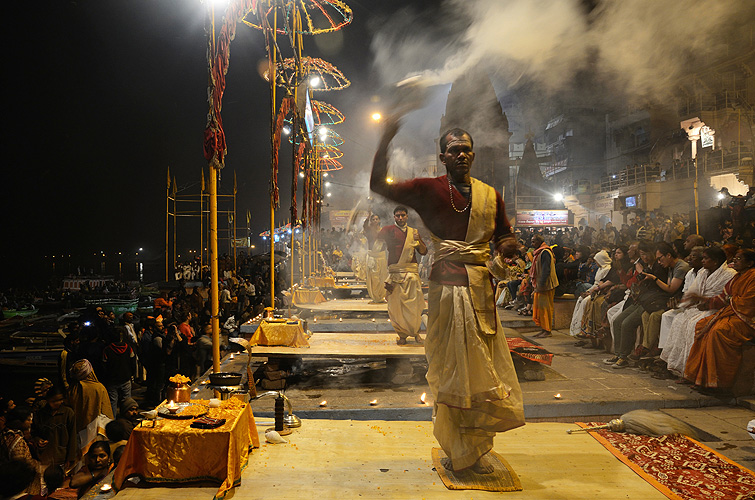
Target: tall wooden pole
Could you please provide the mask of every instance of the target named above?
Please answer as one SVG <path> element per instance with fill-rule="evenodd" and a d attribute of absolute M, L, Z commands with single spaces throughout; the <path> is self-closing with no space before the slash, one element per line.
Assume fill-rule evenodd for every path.
<path fill-rule="evenodd" d="M 209 223 L 209 244 L 210 283 L 211 322 L 212 336 L 213 371 L 215 373 L 220 372 L 220 337 L 219 314 L 218 266 L 217 255 L 218 250 L 217 243 L 217 168 L 211 164 L 209 170 L 209 202 L 210 206 Z M 214 5 L 211 5 L 211 29 L 212 31 L 211 60 L 214 65 L 216 52 L 215 31 L 215 18 Z"/>
<path fill-rule="evenodd" d="M 210 166 L 210 184 L 209 188 L 210 206 L 210 218 L 209 222 L 210 230 L 210 271 L 211 315 L 211 323 L 213 339 L 213 372 L 220 372 L 220 338 L 219 315 L 219 291 L 218 282 L 219 278 L 218 265 L 217 202 L 217 168 Z"/>
<path fill-rule="evenodd" d="M 204 263 L 204 246 L 205 242 L 204 237 L 204 203 L 205 189 L 204 170 L 202 169 L 201 175 L 200 198 L 200 260 L 199 267 L 200 267 L 199 276 L 201 281 L 201 276 L 202 270 Z"/>
<path fill-rule="evenodd" d="M 173 182 L 172 196 L 173 200 L 173 268 L 176 269 L 177 259 L 177 229 L 176 225 L 177 219 L 177 186 L 175 177 L 174 175 Z"/>
<path fill-rule="evenodd" d="M 169 233 L 170 193 L 171 178 L 170 175 L 170 168 L 168 167 L 167 179 L 166 198 L 166 209 L 165 240 L 165 281 L 167 282 L 169 278 Z"/>
<path fill-rule="evenodd" d="M 236 231 L 236 213 L 237 207 L 236 203 L 237 185 L 236 177 L 236 173 L 234 170 L 233 200 L 233 253 L 234 273 L 238 273 L 237 262 L 237 254 Z"/>
<path fill-rule="evenodd" d="M 271 137 L 275 136 L 276 118 L 277 113 L 276 104 L 277 61 L 276 41 L 277 39 L 277 7 L 274 11 L 274 18 L 273 25 L 271 30 L 273 42 L 268 48 L 271 53 L 271 67 L 269 68 L 271 91 Z M 275 208 L 275 202 L 272 190 L 272 178 L 271 180 L 270 211 L 270 307 L 275 309 L 275 256 L 274 252 L 275 224 L 274 220 Z"/>

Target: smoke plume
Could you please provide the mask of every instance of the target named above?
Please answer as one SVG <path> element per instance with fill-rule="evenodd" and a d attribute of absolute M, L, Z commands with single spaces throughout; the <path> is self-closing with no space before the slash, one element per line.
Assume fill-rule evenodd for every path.
<path fill-rule="evenodd" d="M 678 79 L 697 65 L 710 61 L 741 28 L 747 29 L 755 17 L 752 0 L 722 0 L 715 2 L 680 2 L 676 0 L 603 0 L 591 9 L 578 0 L 446 0 L 435 13 L 421 13 L 407 9 L 395 14 L 373 38 L 372 44 L 377 72 L 387 85 L 410 75 L 419 73 L 435 84 L 447 84 L 471 70 L 485 68 L 495 79 L 496 86 L 513 87 L 520 83 L 535 84 L 551 95 L 570 88 L 580 72 L 588 72 L 599 79 L 614 92 L 619 91 L 629 98 L 657 100 L 665 98 Z"/>

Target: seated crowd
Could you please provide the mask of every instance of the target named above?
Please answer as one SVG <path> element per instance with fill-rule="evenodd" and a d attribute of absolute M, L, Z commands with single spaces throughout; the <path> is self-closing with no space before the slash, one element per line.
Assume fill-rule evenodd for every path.
<path fill-rule="evenodd" d="M 556 297 L 571 293 L 577 300 L 568 332 L 578 339 L 576 345 L 588 349 L 604 349 L 613 355 L 604 362 L 617 369 L 636 365 L 658 378 L 676 378 L 678 383 L 687 383 L 704 392 L 727 392 L 731 390 L 741 361 L 743 346 L 755 339 L 755 252 L 750 241 L 739 247 L 732 243 L 709 243 L 697 234 L 686 235 L 681 227 L 673 236 L 669 233 L 659 241 L 636 237 L 649 234 L 640 227 L 632 240 L 627 242 L 620 234 L 611 245 L 603 238 L 591 246 L 581 243 L 572 248 L 558 244 L 552 235 L 546 235 L 556 260 L 555 267 L 559 282 Z M 522 233 L 519 257 L 505 260 L 508 268 L 495 274 L 498 281 L 498 305 L 525 315 L 531 314 L 533 281 L 529 271 L 534 250 L 532 240 L 541 241 L 544 236 Z M 579 230 L 565 232 L 577 236 Z"/>
<path fill-rule="evenodd" d="M 183 286 L 171 292 L 163 292 L 154 301 L 151 313 L 142 315 L 128 312 L 118 318 L 97 306 L 91 306 L 75 321 L 68 324 L 56 376 L 37 380 L 31 395 L 18 405 L 0 395 L 0 498 L 13 497 L 23 491 L 34 495 L 47 494 L 47 498 L 79 498 L 110 471 L 119 458 L 132 431 L 141 419 L 139 406 L 132 396 L 132 384 L 146 385 L 146 404 L 150 409 L 165 399 L 167 385 L 171 377 L 180 373 L 193 381 L 212 366 L 211 307 L 205 292 L 196 287 L 187 289 Z M 270 268 L 260 264 L 252 276 L 238 277 L 232 271 L 220 284 L 221 349 L 227 347 L 227 339 L 235 330 L 237 325 L 261 313 L 269 302 L 269 292 L 263 274 Z M 7 473 L 15 480 L 4 482 Z M 283 283 L 285 269 L 278 272 Z"/>

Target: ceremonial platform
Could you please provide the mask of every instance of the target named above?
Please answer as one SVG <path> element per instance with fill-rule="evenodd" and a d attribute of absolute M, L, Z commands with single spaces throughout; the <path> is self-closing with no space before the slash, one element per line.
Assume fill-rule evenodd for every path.
<path fill-rule="evenodd" d="M 308 339 L 309 347 L 259 346 L 252 346 L 252 356 L 315 358 L 319 357 L 336 358 L 381 358 L 409 357 L 425 358 L 424 345 L 419 345 L 412 341 L 405 345 L 398 346 L 396 341 L 398 335 L 382 333 L 340 332 L 338 333 L 315 333 Z"/>
<path fill-rule="evenodd" d="M 257 419 L 262 446 L 250 454 L 248 464 L 241 477 L 241 484 L 229 492 L 225 499 L 298 498 L 305 492 L 323 498 L 464 499 L 501 498 L 502 493 L 466 490 L 447 490 L 432 465 L 431 449 L 437 445 L 432 435 L 432 422 L 325 420 L 306 420 L 286 438 L 288 443 L 270 444 L 265 442 L 264 431 L 273 422 Z M 590 435 L 565 433 L 575 425 L 559 423 L 535 423 L 498 435 L 493 449 L 507 460 L 519 478 L 523 490 L 505 493 L 507 499 L 565 499 L 600 500 L 624 498 L 650 500 L 667 498 L 618 459 Z M 217 486 L 207 484 L 175 487 L 150 487 L 128 486 L 114 497 L 119 500 L 147 500 L 172 498 L 211 500 L 217 491 Z"/>
<path fill-rule="evenodd" d="M 318 303 L 306 304 L 297 305 L 303 312 L 308 311 L 315 313 L 383 313 L 387 314 L 387 303 L 375 303 L 367 298 L 364 299 L 336 299 Z"/>

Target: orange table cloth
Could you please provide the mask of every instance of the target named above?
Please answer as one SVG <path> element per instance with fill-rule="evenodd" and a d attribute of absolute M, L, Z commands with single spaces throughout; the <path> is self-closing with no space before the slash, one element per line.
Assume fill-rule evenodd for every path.
<path fill-rule="evenodd" d="M 295 320 L 283 322 L 269 322 L 266 320 L 262 320 L 250 339 L 247 339 L 252 347 L 257 345 L 266 346 L 309 347 L 309 345 L 301 320 Z"/>
<path fill-rule="evenodd" d="M 333 288 L 336 286 L 335 277 L 310 277 L 310 286 L 319 287 L 329 288 Z"/>
<path fill-rule="evenodd" d="M 303 304 L 315 304 L 324 302 L 327 300 L 324 296 L 320 290 L 310 290 L 298 289 L 294 291 L 293 301 L 294 305 Z"/>
<path fill-rule="evenodd" d="M 250 405 L 238 399 L 232 398 L 222 402 L 220 408 L 210 408 L 207 416 L 226 419 L 225 424 L 215 429 L 205 430 L 190 427 L 193 420 L 158 419 L 153 429 L 150 422 L 145 422 L 134 429 L 114 474 L 113 485 L 116 490 L 120 490 L 129 476 L 138 475 L 148 483 L 178 483 L 202 480 L 216 481 L 221 483 L 215 498 L 222 499 L 229 489 L 240 484 L 241 473 L 247 464 L 250 450 L 260 446 L 256 425 Z M 193 400 L 191 402 L 208 405 L 208 401 Z"/>

